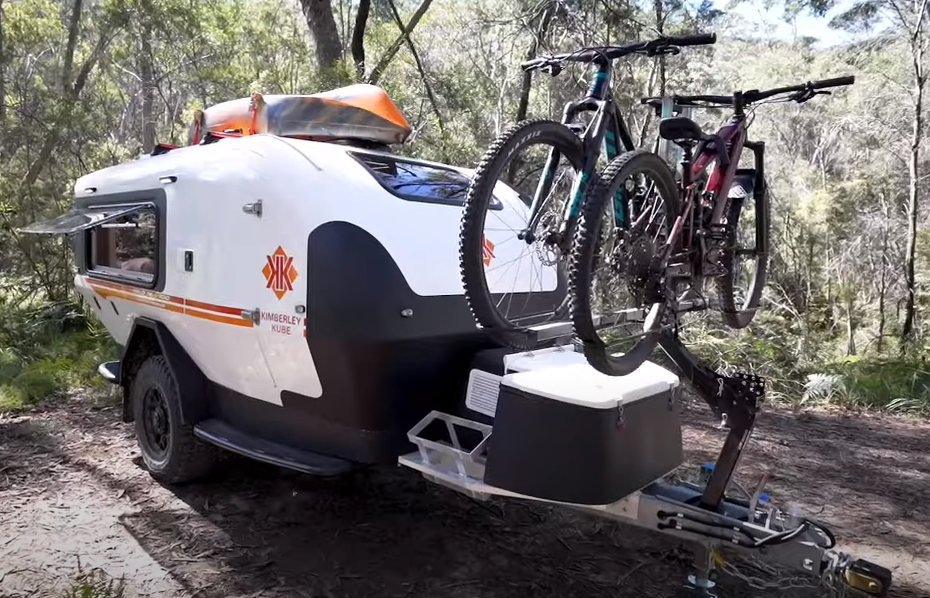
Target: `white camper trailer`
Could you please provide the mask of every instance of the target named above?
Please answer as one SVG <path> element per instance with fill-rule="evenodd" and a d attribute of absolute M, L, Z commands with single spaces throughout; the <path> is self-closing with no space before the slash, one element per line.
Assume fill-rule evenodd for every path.
<path fill-rule="evenodd" d="M 829 531 L 806 518 L 788 517 L 759 500 L 759 491 L 742 499 L 729 496 L 731 475 L 752 425 L 733 433 L 710 479 L 701 484 L 664 480 L 683 462 L 677 375 L 650 362 L 628 376 L 612 378 L 595 372 L 568 342 L 565 326 L 540 331 L 540 349 L 514 354 L 477 327 L 466 302 L 456 260 L 462 200 L 472 173 L 468 169 L 406 158 L 390 149 L 405 140 L 411 129 L 382 89 L 354 86 L 315 96 L 257 96 L 211 107 L 196 116 L 190 146 L 160 147 L 153 155 L 88 174 L 76 181 L 74 207 L 68 214 L 24 228 L 24 232 L 71 235 L 77 264 L 75 287 L 123 350 L 120 361 L 101 365 L 100 373 L 124 390 L 124 421 L 133 422 L 144 460 L 154 477 L 173 484 L 195 479 L 212 467 L 218 447 L 313 475 L 334 475 L 371 463 L 401 463 L 437 482 L 481 498 L 496 495 L 560 503 L 699 542 L 717 557 L 715 545 L 728 544 L 769 554 L 844 590 L 884 596 L 891 580 L 888 571 L 834 550 Z M 501 291 L 544 285 L 534 300 L 559 305 L 566 291 L 554 268 L 540 263 L 532 275 L 525 269 L 499 281 Z M 761 381 L 748 376 L 731 383 L 718 377 L 733 405 L 755 404 L 762 391 Z M 502 185 L 496 196 L 499 219 L 519 219 L 527 207 L 515 193 Z M 507 261 L 508 246 L 497 245 L 492 259 Z M 703 567 L 696 586 L 709 587 L 711 577 Z"/>

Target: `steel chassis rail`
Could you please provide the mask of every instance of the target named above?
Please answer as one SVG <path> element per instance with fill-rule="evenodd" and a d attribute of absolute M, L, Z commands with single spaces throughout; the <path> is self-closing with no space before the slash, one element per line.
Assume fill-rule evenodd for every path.
<path fill-rule="evenodd" d="M 695 570 L 681 590 L 688 595 L 711 597 L 720 568 L 740 574 L 721 557 L 720 549 L 726 546 L 797 571 L 808 585 L 823 587 L 835 596 L 886 596 L 891 584 L 891 571 L 876 564 L 857 559 L 834 548 L 835 540 L 828 529 L 793 509 L 789 515 L 770 504 L 761 494 L 765 479 L 752 493 L 744 490 L 744 499 L 727 495 L 734 485 L 733 477 L 752 432 L 765 392 L 765 380 L 742 372 L 728 378 L 702 365 L 671 331 L 663 336 L 660 345 L 685 379 L 729 430 L 715 464 L 704 468 L 706 475 L 698 482 L 659 480 L 612 504 L 592 506 L 543 500 L 484 484 L 485 451 L 493 426 L 434 411 L 408 432 L 408 438 L 419 450 L 399 457 L 399 464 L 419 471 L 426 479 L 483 501 L 495 496 L 555 504 L 645 528 L 697 543 Z M 541 326 L 536 339 L 542 344 L 570 337 L 570 322 Z M 448 438 L 442 442 L 421 437 L 420 433 L 437 421 L 444 423 Z M 457 431 L 463 427 L 480 433 L 482 440 L 473 446 L 463 445 Z"/>

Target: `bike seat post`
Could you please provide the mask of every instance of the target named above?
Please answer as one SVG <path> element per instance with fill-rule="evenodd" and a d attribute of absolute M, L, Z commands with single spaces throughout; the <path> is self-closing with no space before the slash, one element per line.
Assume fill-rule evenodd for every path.
<path fill-rule="evenodd" d="M 679 146 L 682 152 L 682 155 L 680 163 L 681 167 L 681 174 L 682 188 L 686 188 L 691 185 L 692 175 L 692 170 L 693 148 L 692 144 L 688 143 Z"/>

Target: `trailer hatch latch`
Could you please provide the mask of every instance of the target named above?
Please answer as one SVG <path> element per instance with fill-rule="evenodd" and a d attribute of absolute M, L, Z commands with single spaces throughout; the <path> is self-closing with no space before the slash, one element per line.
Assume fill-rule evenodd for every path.
<path fill-rule="evenodd" d="M 244 213 L 249 214 L 253 214 L 260 218 L 262 215 L 262 200 L 260 199 L 254 202 L 248 203 L 244 205 L 242 209 Z"/>
<path fill-rule="evenodd" d="M 241 312 L 241 316 L 244 320 L 248 320 L 252 322 L 256 326 L 260 325 L 261 321 L 261 310 L 257 308 L 253 310 L 244 310 Z"/>

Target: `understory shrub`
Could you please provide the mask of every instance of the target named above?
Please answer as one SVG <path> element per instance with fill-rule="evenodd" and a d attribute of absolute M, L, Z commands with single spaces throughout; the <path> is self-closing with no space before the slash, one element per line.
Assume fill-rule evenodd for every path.
<path fill-rule="evenodd" d="M 47 302 L 36 296 L 13 303 L 7 294 L 0 293 L 0 367 L 0 411 L 10 411 L 25 408 L 46 398 L 76 388 L 107 384 L 95 372 L 100 362 L 115 358 L 115 346 L 99 322 L 88 316 L 79 302 Z"/>

